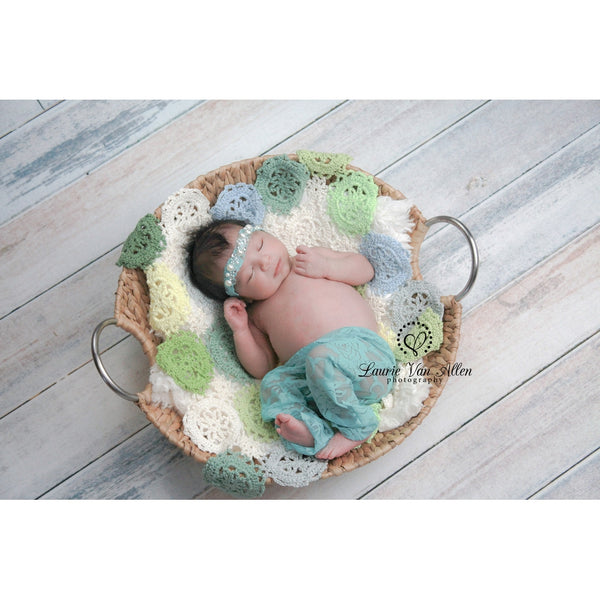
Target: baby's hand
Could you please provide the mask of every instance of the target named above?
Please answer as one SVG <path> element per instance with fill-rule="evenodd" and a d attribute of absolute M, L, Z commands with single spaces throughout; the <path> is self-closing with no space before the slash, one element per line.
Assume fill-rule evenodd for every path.
<path fill-rule="evenodd" d="M 248 328 L 248 317 L 246 309 L 246 303 L 242 300 L 238 298 L 228 298 L 224 303 L 224 315 L 226 320 L 233 332 L 242 331 Z"/>
<path fill-rule="evenodd" d="M 301 245 L 296 250 L 297 254 L 295 258 L 295 272 L 301 275 L 313 278 L 327 278 L 330 264 L 329 256 L 330 252 L 328 249 L 319 247 L 309 247 Z"/>

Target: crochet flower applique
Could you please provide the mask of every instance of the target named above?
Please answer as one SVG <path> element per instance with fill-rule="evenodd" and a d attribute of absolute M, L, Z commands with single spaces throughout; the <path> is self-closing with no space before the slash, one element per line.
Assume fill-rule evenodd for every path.
<path fill-rule="evenodd" d="M 266 210 L 261 197 L 256 187 L 250 184 L 242 183 L 238 183 L 234 185 L 226 185 L 224 190 L 220 194 L 215 204 L 209 211 L 212 216 L 215 220 L 235 219 L 255 225 L 260 225 L 263 221 Z"/>
<path fill-rule="evenodd" d="M 297 153 L 299 161 L 307 166 L 312 175 L 328 179 L 334 176 L 343 174 L 346 170 L 346 167 L 352 158 L 348 155 L 344 154 L 324 153 L 298 149 Z"/>
<path fill-rule="evenodd" d="M 134 230 L 128 237 L 125 242 L 120 256 L 116 264 L 128 268 L 134 269 L 138 268 L 143 269 L 152 264 L 161 253 L 166 245 L 166 241 L 158 220 L 151 214 L 147 214 L 139 220 Z"/>
<path fill-rule="evenodd" d="M 218 370 L 235 381 L 243 383 L 251 380 L 250 375 L 244 370 L 239 361 L 236 354 L 233 333 L 223 316 L 219 316 L 208 330 L 206 337 L 206 341 L 208 351 L 213 359 Z"/>
<path fill-rule="evenodd" d="M 309 172 L 305 165 L 290 159 L 284 154 L 267 159 L 257 171 L 255 186 L 263 199 L 265 206 L 274 213 L 286 215 L 300 202 L 305 186 L 310 177 Z"/>
<path fill-rule="evenodd" d="M 443 342 L 443 326 L 442 319 L 431 308 L 427 308 L 419 317 L 416 321 L 410 321 L 399 331 L 397 336 L 399 353 L 398 360 L 403 363 L 415 361 L 429 353 L 438 350 L 441 346 Z"/>
<path fill-rule="evenodd" d="M 187 331 L 179 331 L 160 344 L 157 349 L 156 362 L 162 370 L 170 376 L 182 388 L 195 394 L 203 394 L 212 378 L 214 365 L 212 360 L 206 348 L 194 333 Z"/>
<path fill-rule="evenodd" d="M 150 294 L 149 323 L 153 329 L 162 333 L 166 336 L 176 333 L 185 322 L 191 310 L 190 299 L 184 285 L 174 273 L 163 263 L 157 262 L 146 269 L 147 282 Z"/>
<path fill-rule="evenodd" d="M 266 477 L 262 469 L 254 463 L 252 459 L 238 452 L 229 450 L 208 459 L 204 469 L 204 477 L 207 483 L 221 489 L 227 493 L 240 498 L 255 498 L 264 494 Z"/>
<path fill-rule="evenodd" d="M 373 267 L 375 274 L 369 285 L 373 293 L 380 295 L 392 293 L 408 280 L 412 274 L 409 253 L 398 241 L 384 234 L 368 233 L 363 239 L 359 250 L 369 261 Z"/>
<path fill-rule="evenodd" d="M 364 235 L 369 232 L 375 213 L 378 194 L 378 188 L 372 177 L 361 172 L 355 171 L 347 171 L 330 184 L 328 196 L 328 212 L 330 217 L 343 232 L 349 235 Z"/>

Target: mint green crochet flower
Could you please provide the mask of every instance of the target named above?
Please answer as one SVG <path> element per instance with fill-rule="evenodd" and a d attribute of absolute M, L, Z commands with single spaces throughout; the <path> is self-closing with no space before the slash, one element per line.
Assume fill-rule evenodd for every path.
<path fill-rule="evenodd" d="M 307 166 L 312 175 L 319 176 L 328 179 L 335 175 L 341 174 L 345 172 L 347 166 L 351 159 L 350 155 L 342 154 L 317 152 L 305 150 L 298 150 L 297 153 L 299 161 Z"/>
<path fill-rule="evenodd" d="M 310 177 L 308 170 L 305 165 L 290 159 L 284 154 L 267 159 L 257 171 L 255 186 L 261 196 L 266 207 L 272 212 L 283 215 L 288 214 L 292 208 L 299 204 L 306 184 Z"/>
<path fill-rule="evenodd" d="M 207 483 L 220 489 L 233 496 L 244 498 L 254 498 L 259 497 L 264 493 L 266 477 L 264 472 L 259 466 L 254 464 L 252 459 L 238 452 L 229 450 L 208 459 L 203 472 L 204 478 Z"/>
<path fill-rule="evenodd" d="M 234 397 L 234 405 L 238 413 L 247 433 L 256 440 L 263 442 L 270 442 L 280 439 L 272 422 L 267 423 L 262 419 L 261 410 L 260 392 L 258 385 L 252 385 L 247 387 Z"/>
<path fill-rule="evenodd" d="M 159 225 L 158 219 L 151 214 L 147 214 L 139 220 L 134 230 L 128 237 L 125 242 L 120 256 L 116 265 L 134 269 L 137 268 L 143 269 L 151 265 L 161 253 L 167 244 L 163 233 Z"/>
<path fill-rule="evenodd" d="M 409 322 L 397 335 L 398 347 L 398 352 L 394 353 L 398 360 L 403 363 L 415 361 L 429 353 L 437 350 L 441 347 L 443 340 L 443 325 L 442 318 L 430 308 L 427 308 L 420 316 L 416 322 L 414 321 Z"/>
<path fill-rule="evenodd" d="M 371 176 L 357 171 L 347 171 L 330 184 L 328 195 L 328 213 L 340 230 L 349 235 L 364 235 L 370 231 L 376 208 L 378 193 L 378 187 Z"/>
<path fill-rule="evenodd" d="M 206 348 L 194 333 L 187 331 L 180 331 L 165 340 L 157 349 L 156 362 L 161 369 L 168 375 L 182 388 L 187 391 L 198 394 L 203 394 L 212 379 L 214 364 Z"/>

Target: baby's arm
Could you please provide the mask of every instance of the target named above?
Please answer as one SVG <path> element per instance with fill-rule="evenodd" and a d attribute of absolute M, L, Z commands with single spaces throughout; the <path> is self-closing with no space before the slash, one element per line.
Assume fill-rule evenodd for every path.
<path fill-rule="evenodd" d="M 224 304 L 224 315 L 233 332 L 235 348 L 238 359 L 246 371 L 254 377 L 260 379 L 269 371 L 276 367 L 278 363 L 276 355 L 267 338 L 248 318 L 245 302 L 238 298 L 228 298 Z"/>
<path fill-rule="evenodd" d="M 295 270 L 298 274 L 314 278 L 324 278 L 342 282 L 354 286 L 361 285 L 371 280 L 374 275 L 373 267 L 365 256 L 354 252 L 340 252 L 322 247 L 312 247 L 300 246 L 296 249 L 297 253 L 295 260 Z"/>

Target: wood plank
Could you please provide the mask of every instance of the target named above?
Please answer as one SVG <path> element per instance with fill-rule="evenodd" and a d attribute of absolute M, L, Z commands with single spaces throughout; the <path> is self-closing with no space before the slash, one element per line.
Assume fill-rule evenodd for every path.
<path fill-rule="evenodd" d="M 55 287 L 3 319 L 0 326 L 3 343 L 0 348 L 0 379 L 2 383 L 0 394 L 0 416 L 6 414 L 52 385 L 67 373 L 72 372 L 91 358 L 90 341 L 93 330 L 100 322 L 114 315 L 114 294 L 121 269 L 115 265 L 120 253 L 118 248 L 77 273 L 62 284 Z M 102 332 L 101 347 L 107 348 L 125 337 L 126 333 L 118 327 L 108 327 Z"/>
<path fill-rule="evenodd" d="M 45 499 L 189 499 L 203 492 L 207 487 L 202 475 L 203 465 L 183 453 L 166 439 L 153 425 L 149 424 L 140 431 L 75 475 L 42 496 Z"/>
<path fill-rule="evenodd" d="M 378 174 L 436 136 L 439 132 L 453 127 L 463 120 L 469 120 L 485 103 L 481 101 L 414 101 L 367 100 L 352 102 L 327 117 L 326 126 L 315 126 L 307 128 L 292 138 L 285 140 L 273 149 L 273 153 L 294 152 L 300 148 L 323 152 L 340 152 L 353 156 L 352 163 L 373 174 Z"/>
<path fill-rule="evenodd" d="M 597 334 L 529 382 L 468 423 L 457 432 L 383 483 L 367 495 L 368 499 L 406 498 L 411 499 L 525 499 L 600 445 L 600 404 L 597 400 L 597 391 L 600 384 L 600 374 L 595 367 L 600 346 L 600 334 Z M 593 497 L 600 498 L 600 484 L 587 491 Z"/>
<path fill-rule="evenodd" d="M 48 109 L 53 107 L 60 103 L 63 100 L 56 100 L 58 99 L 50 100 L 43 100 L 41 99 L 37 101 L 41 104 L 41 105 L 44 110 L 48 110 Z"/>
<path fill-rule="evenodd" d="M 37 100 L 0 100 L 0 139 L 43 112 L 43 108 Z"/>
<path fill-rule="evenodd" d="M 64 377 L 38 397 L 26 403 L 0 420 L 0 438 L 3 442 L 0 456 L 0 498 L 36 498 L 118 445 L 147 424 L 147 420 L 137 406 L 118 397 L 103 383 L 90 360 L 84 367 Z M 128 337 L 111 352 L 105 355 L 106 366 L 115 379 L 127 389 L 142 389 L 148 378 L 148 363 L 137 342 Z"/>
<path fill-rule="evenodd" d="M 266 491 L 265 498 L 357 498 L 367 493 L 375 486 L 428 451 L 501 398 L 509 394 L 549 365 L 564 353 L 595 333 L 600 325 L 600 315 L 592 310 L 594 300 L 600 291 L 600 274 L 595 266 L 600 261 L 600 226 L 597 226 L 486 302 L 464 316 L 457 359 L 473 371 L 471 376 L 451 378 L 433 410 L 420 427 L 397 448 L 372 463 L 346 474 L 317 482 L 306 488 L 295 489 L 273 486 Z M 514 349 L 514 332 L 529 331 L 516 353 Z M 221 493 L 211 489 L 202 497 L 219 498 Z M 561 332 L 552 336 L 547 332 Z"/>
<path fill-rule="evenodd" d="M 529 185 L 526 179 L 522 183 L 522 185 L 526 187 Z M 572 200 L 577 197 L 577 190 L 575 190 L 574 193 Z M 365 469 L 361 469 L 356 473 L 362 473 L 367 467 L 363 468 Z M 502 235 L 502 231 L 498 231 L 497 233 L 498 235 Z M 345 475 L 343 479 L 347 478 L 345 477 L 351 477 L 349 476 L 353 474 L 350 474 L 346 476 Z M 430 416 L 426 422 L 427 423 L 432 417 Z M 416 434 L 413 434 L 411 437 L 412 440 Z M 379 459 L 381 460 L 376 462 L 379 463 L 379 462 L 384 459 Z M 444 395 L 444 398 L 447 392 L 447 390 Z M 371 466 L 370 464 L 369 468 Z M 437 411 L 437 406 L 436 409 Z M 313 487 L 312 485 L 311 488 Z M 350 497 L 352 496 L 347 496 Z M 420 429 L 422 429 L 421 427 Z M 323 483 L 325 483 L 324 481 Z M 328 497 L 327 495 L 326 497 Z M 464 248 L 463 249 L 464 251 Z M 362 491 L 361 492 L 362 494 Z"/>
<path fill-rule="evenodd" d="M 600 205 L 597 200 L 597 191 L 600 187 L 600 126 L 596 126 L 520 178 L 472 209 L 461 217 L 476 239 L 480 252 L 481 266 L 475 286 L 462 303 L 466 310 L 485 300 L 494 291 L 506 285 L 577 236 L 600 221 Z M 425 239 L 420 256 L 420 266 L 424 278 L 438 286 L 442 293 L 457 293 L 466 282 L 470 268 L 470 256 L 464 237 L 451 226 L 440 228 L 436 227 Z M 447 212 L 457 213 L 450 206 Z M 421 210 L 425 213 L 429 207 L 425 206 Z"/>
<path fill-rule="evenodd" d="M 579 499 L 583 500 L 596 499 L 600 499 L 600 447 L 598 449 L 531 497 L 535 499 Z M 597 405 L 598 400 L 597 396 L 592 399 L 592 404 Z"/>
<path fill-rule="evenodd" d="M 7 221 L 89 173 L 197 105 L 199 101 L 191 100 L 178 101 L 94 100 L 90 101 L 66 101 L 0 140 L 0 162 L 3 166 L 0 176 L 0 224 Z"/>
<path fill-rule="evenodd" d="M 386 181 L 400 190 L 423 210 L 427 218 L 442 214 L 461 215 L 514 181 L 600 122 L 600 101 L 521 101 L 490 102 L 452 128 L 448 128 L 387 170 L 384 175 Z"/>
<path fill-rule="evenodd" d="M 141 216 L 157 207 L 171 194 L 200 174 L 232 161 L 263 153 L 285 136 L 292 134 L 335 106 L 333 101 L 216 101 L 205 103 L 89 175 L 51 197 L 30 211 L 14 219 L 0 228 L 1 249 L 0 280 L 11 281 L 11 286 L 0 286 L 0 316 L 5 315 L 123 242 Z M 44 249 L 42 260 L 25 260 L 33 246 Z"/>

